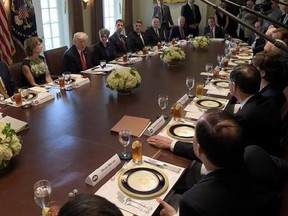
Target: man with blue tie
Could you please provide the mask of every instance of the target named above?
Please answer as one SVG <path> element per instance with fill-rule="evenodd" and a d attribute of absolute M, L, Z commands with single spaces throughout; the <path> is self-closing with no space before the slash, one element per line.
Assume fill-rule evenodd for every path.
<path fill-rule="evenodd" d="M 142 28 L 143 22 L 140 20 L 136 20 L 133 25 L 134 26 L 134 30 L 127 36 L 128 49 L 134 52 L 141 50 L 146 46 L 146 41 L 145 36 L 143 31 L 142 33 Z"/>
<path fill-rule="evenodd" d="M 109 41 L 111 45 L 115 48 L 116 53 L 116 57 L 119 57 L 127 53 L 128 49 L 127 44 L 127 39 L 125 35 L 123 34 L 124 28 L 124 20 L 120 19 L 119 19 L 117 20 L 116 21 L 116 29 L 115 33 L 111 36 L 109 37 Z"/>
<path fill-rule="evenodd" d="M 209 17 L 208 20 L 208 27 L 207 25 L 204 29 L 204 35 L 205 35 L 210 38 L 224 38 L 224 34 L 222 29 L 219 27 L 215 25 L 215 21 L 214 17 Z"/>
<path fill-rule="evenodd" d="M 195 0 L 188 0 L 187 4 L 183 5 L 181 9 L 181 15 L 186 18 L 185 19 L 186 26 L 188 30 L 188 34 L 193 34 L 194 37 L 199 35 L 199 24 L 201 21 L 201 16 L 199 8 L 199 6 L 195 4 L 194 3 Z"/>
<path fill-rule="evenodd" d="M 185 18 L 183 16 L 179 16 L 181 17 L 178 17 L 178 26 L 174 26 L 170 31 L 169 37 L 169 41 L 173 40 L 171 39 L 175 39 L 177 38 L 181 40 L 186 39 L 187 35 L 188 37 L 187 28 L 185 26 Z"/>

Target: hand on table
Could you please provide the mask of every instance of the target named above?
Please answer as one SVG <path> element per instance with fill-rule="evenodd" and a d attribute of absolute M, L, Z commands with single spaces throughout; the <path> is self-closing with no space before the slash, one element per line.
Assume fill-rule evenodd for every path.
<path fill-rule="evenodd" d="M 160 212 L 160 216 L 172 216 L 177 215 L 177 213 L 175 209 L 170 205 L 161 199 L 162 198 L 157 197 L 156 200 L 162 207 L 162 210 Z"/>
<path fill-rule="evenodd" d="M 172 141 L 172 140 L 166 137 L 159 135 L 155 135 L 150 137 L 147 139 L 147 142 L 151 145 L 152 145 L 161 149 L 170 149 L 170 148 Z"/>

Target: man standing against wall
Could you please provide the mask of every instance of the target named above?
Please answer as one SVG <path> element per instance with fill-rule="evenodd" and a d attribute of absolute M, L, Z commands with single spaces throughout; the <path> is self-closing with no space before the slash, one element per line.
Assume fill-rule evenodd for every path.
<path fill-rule="evenodd" d="M 181 14 L 184 18 L 185 17 L 187 29 L 188 29 L 188 34 L 193 34 L 194 37 L 199 35 L 199 24 L 201 20 L 201 16 L 200 12 L 199 7 L 198 5 L 194 4 L 194 0 L 188 0 L 187 4 L 183 5 L 181 9 Z"/>
<path fill-rule="evenodd" d="M 166 36 L 169 34 L 170 26 L 174 26 L 174 23 L 172 19 L 170 10 L 169 6 L 163 4 L 163 0 L 157 0 L 157 6 L 154 7 L 153 14 L 152 18 L 157 17 L 160 19 L 160 24 L 161 28 Z"/>

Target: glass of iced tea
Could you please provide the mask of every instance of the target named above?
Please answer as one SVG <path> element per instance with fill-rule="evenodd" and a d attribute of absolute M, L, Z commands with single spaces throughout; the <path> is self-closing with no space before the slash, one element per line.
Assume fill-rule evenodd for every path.
<path fill-rule="evenodd" d="M 203 96 L 204 86 L 204 84 L 202 83 L 197 83 L 196 88 L 196 97 L 199 98 Z"/>
<path fill-rule="evenodd" d="M 58 79 L 60 89 L 65 89 L 65 77 L 63 76 L 59 76 Z"/>
<path fill-rule="evenodd" d="M 21 95 L 19 91 L 17 91 L 14 93 L 14 97 L 15 103 L 17 106 L 21 106 L 22 104 L 22 99 Z"/>
<path fill-rule="evenodd" d="M 134 163 L 138 164 L 142 164 L 143 148 L 142 144 L 140 140 L 135 140 L 132 144 L 132 158 Z"/>

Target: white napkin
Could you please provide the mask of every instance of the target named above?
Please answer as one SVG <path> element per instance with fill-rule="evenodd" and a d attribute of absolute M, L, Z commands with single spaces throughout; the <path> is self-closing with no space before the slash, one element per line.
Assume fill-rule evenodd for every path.
<path fill-rule="evenodd" d="M 111 70 L 115 69 L 115 65 L 111 64 L 106 64 L 106 67 L 102 68 L 100 68 L 102 67 L 98 65 L 98 66 L 88 69 L 84 71 L 80 71 L 83 73 L 94 74 L 106 74 L 108 72 L 113 71 Z"/>
<path fill-rule="evenodd" d="M 38 95 L 35 99 L 31 101 L 31 104 L 34 106 L 36 106 L 45 102 L 51 100 L 55 98 L 54 95 L 48 92 L 40 92 L 42 93 L 38 93 Z"/>
<path fill-rule="evenodd" d="M 134 198 L 132 199 L 138 200 L 144 203 L 148 206 L 152 208 L 149 213 L 147 213 L 143 212 L 132 206 L 121 203 L 117 198 L 117 192 L 120 191 L 118 184 L 118 172 L 116 178 L 114 181 L 110 180 L 107 181 L 95 194 L 103 197 L 107 199 L 111 202 L 113 203 L 121 209 L 125 210 L 136 215 L 140 215 L 147 216 L 152 214 L 157 208 L 159 204 L 158 203 L 155 199 L 156 198 L 148 199 L 140 199 Z M 161 169 L 162 172 L 166 174 L 169 181 L 169 185 L 168 188 L 165 193 L 164 193 L 159 197 L 163 200 L 170 191 L 184 171 L 184 168 L 178 167 L 182 170 L 178 173 L 165 169 Z M 134 164 L 131 159 L 131 161 L 127 164 L 127 168 L 128 168 L 134 165 Z M 152 158 L 150 158 L 145 156 L 143 156 L 143 160 L 147 160 Z M 149 164 L 144 163 L 145 165 L 149 166 Z M 153 161 L 157 161 L 158 160 L 152 159 Z M 175 166 L 173 165 L 171 164 L 171 166 Z M 126 194 L 124 195 L 128 197 Z M 170 163 L 165 163 L 168 164 Z"/>
<path fill-rule="evenodd" d="M 214 79 L 210 81 L 212 82 L 208 82 L 210 83 L 203 88 L 209 91 L 207 91 L 207 94 L 210 94 L 222 96 L 228 96 L 229 92 L 229 89 L 222 88 L 218 88 L 214 85 L 213 85 L 212 81 L 216 81 L 214 80 Z"/>

